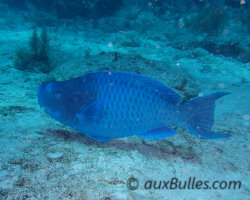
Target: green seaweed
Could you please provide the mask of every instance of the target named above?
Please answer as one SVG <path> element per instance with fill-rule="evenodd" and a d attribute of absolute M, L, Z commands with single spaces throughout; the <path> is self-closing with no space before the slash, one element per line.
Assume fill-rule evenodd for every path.
<path fill-rule="evenodd" d="M 38 56 L 39 40 L 39 39 L 36 29 L 35 29 L 32 34 L 30 38 L 29 45 L 30 49 L 30 53 L 33 59 L 34 57 L 34 59 Z"/>
<path fill-rule="evenodd" d="M 20 47 L 16 49 L 14 59 L 14 67 L 20 70 L 24 70 L 28 68 L 29 68 L 31 58 L 30 56 L 30 52 L 28 48 L 24 47 Z"/>
<path fill-rule="evenodd" d="M 44 62 L 48 62 L 49 60 L 49 56 L 48 52 L 49 46 L 49 41 L 48 37 L 47 30 L 44 28 L 41 33 L 41 37 L 40 35 L 41 41 L 39 55 L 39 59 Z"/>
<path fill-rule="evenodd" d="M 33 31 L 28 43 L 28 47 L 20 47 L 16 50 L 14 58 L 14 67 L 20 70 L 34 71 L 38 71 L 46 73 L 50 72 L 51 69 L 49 55 L 49 40 L 46 28 L 43 28 L 40 35 L 38 36 L 36 28 L 34 31 Z"/>

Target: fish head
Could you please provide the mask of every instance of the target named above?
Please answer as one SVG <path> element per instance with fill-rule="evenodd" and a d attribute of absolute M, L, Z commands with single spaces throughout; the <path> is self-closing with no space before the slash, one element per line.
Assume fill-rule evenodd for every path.
<path fill-rule="evenodd" d="M 61 86 L 60 82 L 52 82 L 48 83 L 44 83 L 38 87 L 38 102 L 41 108 L 42 107 L 43 107 L 46 113 L 60 121 L 63 121 L 59 119 L 61 119 L 65 118 L 65 111 L 64 113 L 65 107 L 65 103 L 64 101 L 65 97 L 64 97 L 62 85 Z"/>

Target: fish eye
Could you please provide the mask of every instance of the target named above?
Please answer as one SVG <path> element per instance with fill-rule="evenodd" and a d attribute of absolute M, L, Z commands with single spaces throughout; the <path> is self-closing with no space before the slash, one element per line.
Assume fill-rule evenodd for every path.
<path fill-rule="evenodd" d="M 45 89 L 46 89 L 47 92 L 51 93 L 52 91 L 52 85 L 53 87 L 52 83 L 48 83 Z"/>
<path fill-rule="evenodd" d="M 56 93 L 54 96 L 56 100 L 59 100 L 61 97 L 62 96 L 61 93 Z"/>

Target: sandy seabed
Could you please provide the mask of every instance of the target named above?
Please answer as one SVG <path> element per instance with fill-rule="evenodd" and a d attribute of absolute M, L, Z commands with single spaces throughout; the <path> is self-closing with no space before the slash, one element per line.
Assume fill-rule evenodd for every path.
<path fill-rule="evenodd" d="M 250 110 L 249 87 L 250 89 L 249 63 L 242 63 L 232 59 L 213 55 L 206 52 L 196 57 L 189 56 L 193 53 L 189 50 L 177 50 L 163 44 L 157 44 L 145 39 L 141 47 L 125 48 L 114 42 L 118 34 L 111 34 L 103 36 L 97 34 L 87 35 L 91 30 L 78 32 L 63 27 L 56 30 L 49 30 L 51 37 L 51 46 L 65 59 L 58 58 L 57 67 L 48 75 L 41 73 L 19 71 L 13 67 L 13 53 L 19 40 L 27 40 L 32 30 L 28 27 L 14 29 L 5 24 L 7 28 L 0 30 L 0 56 L 0 163 L 0 199 L 125 199 L 149 199 L 184 200 L 225 199 L 238 200 L 249 199 L 250 193 L 250 179 L 249 175 L 250 165 L 249 120 Z M 231 138 L 215 140 L 204 140 L 193 136 L 182 130 L 178 130 L 179 134 L 173 137 L 155 141 L 143 140 L 137 137 L 133 137 L 113 140 L 109 143 L 101 143 L 95 142 L 50 118 L 39 106 L 37 102 L 37 87 L 44 81 L 51 78 L 60 79 L 61 71 L 70 77 L 70 71 L 74 77 L 77 73 L 99 69 L 100 63 L 96 63 L 101 52 L 117 52 L 121 55 L 135 54 L 152 62 L 168 62 L 172 69 L 186 75 L 188 80 L 196 82 L 186 87 L 187 91 L 194 89 L 200 94 L 217 91 L 228 91 L 232 94 L 217 100 L 216 107 L 214 129 L 218 131 L 232 134 Z M 215 190 L 193 189 L 178 190 L 162 189 L 145 189 L 144 184 L 149 180 L 161 182 L 176 178 L 184 181 L 190 178 L 195 176 L 197 180 L 220 181 L 240 180 L 242 184 L 240 189 L 219 189 Z M 145 73 L 164 81 L 162 70 L 154 70 L 154 67 L 141 69 Z M 88 62 L 94 65 L 89 67 L 81 66 L 80 60 L 84 59 L 84 52 L 87 48 L 91 48 L 91 55 Z M 127 181 L 132 177 L 137 178 L 139 185 L 136 190 L 127 189 Z M 204 70 L 204 65 L 210 65 L 209 70 Z M 74 66 L 76 71 L 72 70 Z"/>

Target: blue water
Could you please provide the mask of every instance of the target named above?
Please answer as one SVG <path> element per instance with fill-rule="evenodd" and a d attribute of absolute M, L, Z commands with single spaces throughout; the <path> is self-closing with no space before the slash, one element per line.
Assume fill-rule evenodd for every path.
<path fill-rule="evenodd" d="M 250 129 L 250 6 L 248 0 L 154 0 L 150 1 L 138 0 L 49 0 L 0 0 L 0 160 L 0 199 L 123 199 L 198 199 L 249 199 Z M 105 124 L 113 126 L 114 121 L 126 128 L 112 131 L 112 137 L 107 139 L 109 129 L 101 130 L 97 123 L 91 125 L 92 135 L 101 137 L 91 137 L 85 132 L 88 121 L 79 125 L 81 129 L 69 127 L 62 117 L 50 117 L 52 110 L 47 106 L 45 112 L 38 102 L 37 92 L 40 85 L 52 82 L 69 80 L 90 73 L 109 70 L 137 74 L 155 81 L 146 82 L 135 80 L 131 84 L 131 91 L 137 91 L 130 98 L 136 102 L 137 97 L 143 104 L 133 109 L 146 108 L 139 116 L 147 116 L 148 123 L 143 128 L 133 117 L 135 111 L 127 112 L 134 106 L 133 102 L 124 104 L 125 87 L 120 78 L 115 81 L 117 95 L 112 93 L 102 95 L 108 98 L 121 98 L 116 105 L 111 112 L 105 120 Z M 164 85 L 180 99 L 179 105 L 193 105 L 185 108 L 185 114 L 180 117 L 181 123 L 160 124 L 162 112 L 152 112 L 164 94 L 155 97 L 146 95 L 144 100 L 140 99 L 143 95 L 141 88 L 153 89 L 156 82 Z M 70 110 L 70 119 L 83 113 L 90 115 L 92 119 L 102 112 L 100 105 L 88 95 L 73 93 L 83 86 L 79 84 L 69 91 L 67 87 L 59 94 L 51 93 L 56 101 L 62 97 L 67 99 L 65 105 L 53 103 L 52 109 L 57 108 L 66 113 Z M 218 133 L 232 136 L 227 138 L 205 139 L 199 134 L 200 128 L 212 130 L 206 134 Z M 227 94 L 212 104 L 206 98 L 212 93 Z M 98 91 L 103 92 L 101 79 L 98 83 Z M 169 123 L 177 117 L 167 114 Z M 76 103 L 83 102 L 90 104 L 84 108 Z M 143 83 L 140 88 L 136 86 L 136 81 Z M 90 86 L 83 91 L 94 91 Z M 200 104 L 198 99 L 207 100 Z M 199 130 L 193 135 L 194 128 Z M 127 119 L 134 119 L 129 124 Z M 73 109 L 81 107 L 77 112 Z M 57 116 L 63 114 L 56 111 Z"/>

